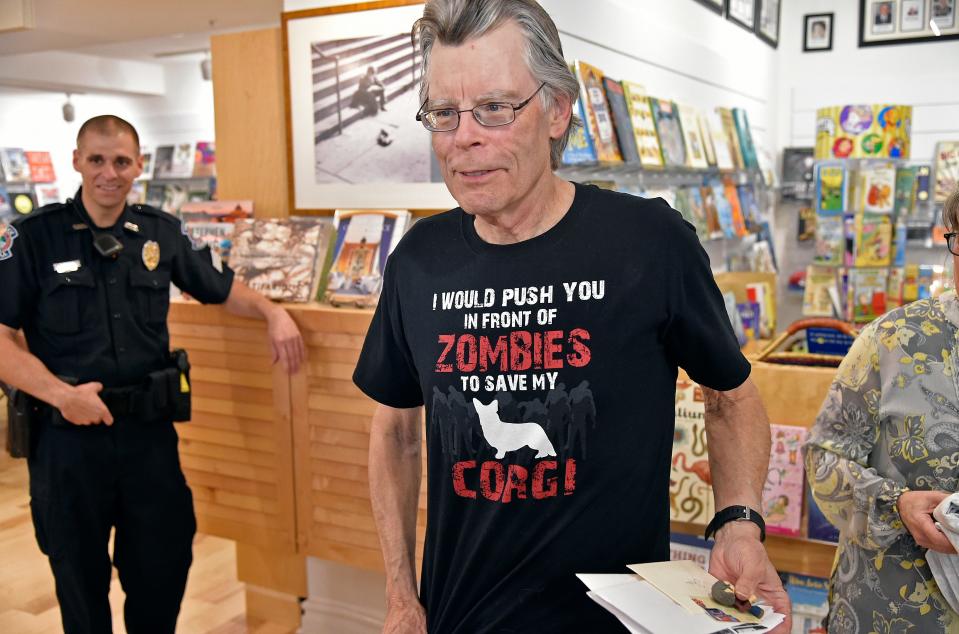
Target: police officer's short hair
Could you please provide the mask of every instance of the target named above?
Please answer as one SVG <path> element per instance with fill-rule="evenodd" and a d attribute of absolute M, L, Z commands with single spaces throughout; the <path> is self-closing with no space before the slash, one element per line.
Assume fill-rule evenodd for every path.
<path fill-rule="evenodd" d="M 140 147 L 140 143 L 138 134 L 134 126 L 125 120 L 117 116 L 109 114 L 94 117 L 88 120 L 81 125 L 77 137 L 77 142 L 78 148 L 81 139 L 86 132 L 94 132 L 102 134 L 109 134 L 117 130 L 128 133 L 132 136 L 138 152 Z"/>

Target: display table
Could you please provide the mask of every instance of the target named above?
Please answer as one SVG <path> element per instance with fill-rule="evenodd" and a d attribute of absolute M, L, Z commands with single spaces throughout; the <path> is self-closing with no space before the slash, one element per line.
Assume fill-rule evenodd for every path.
<path fill-rule="evenodd" d="M 238 575 L 247 585 L 247 613 L 292 627 L 299 626 L 299 597 L 306 597 L 305 557 L 309 556 L 373 571 L 382 570 L 382 560 L 370 505 L 367 474 L 369 429 L 375 403 L 359 391 L 350 380 L 373 312 L 316 305 L 287 305 L 308 346 L 308 367 L 292 378 L 271 363 L 264 322 L 231 317 L 222 308 L 183 300 L 172 302 L 169 320 L 172 345 L 189 350 L 194 392 L 193 421 L 179 426 L 181 462 L 193 492 L 200 530 L 238 541 Z M 762 393 L 772 423 L 810 426 L 823 400 L 835 370 L 754 363 L 753 378 Z M 778 569 L 827 577 L 836 548 L 801 539 L 770 537 L 769 550 Z M 425 528 L 425 476 L 417 532 L 421 546 Z M 676 524 L 673 529 L 700 534 L 701 528 Z"/>

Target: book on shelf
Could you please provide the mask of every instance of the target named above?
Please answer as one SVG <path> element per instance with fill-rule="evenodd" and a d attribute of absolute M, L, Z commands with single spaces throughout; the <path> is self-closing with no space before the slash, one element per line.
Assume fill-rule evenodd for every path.
<path fill-rule="evenodd" d="M 763 487 L 762 500 L 763 512 L 765 517 L 767 533 L 796 536 L 801 535 L 802 502 L 805 479 L 801 449 L 808 435 L 808 429 L 801 427 L 775 424 L 771 424 L 771 449 L 767 477 Z"/>
<path fill-rule="evenodd" d="M 632 128 L 631 117 L 624 90 L 620 82 L 604 76 L 603 83 L 607 100 L 611 109 L 616 139 L 618 140 L 620 153 L 624 162 L 628 165 L 640 165 L 640 158 L 638 152 L 635 135 Z"/>
<path fill-rule="evenodd" d="M 855 267 L 884 267 L 891 265 L 891 253 L 893 226 L 889 215 L 882 213 L 863 213 L 855 214 Z"/>
<path fill-rule="evenodd" d="M 879 267 L 853 268 L 848 271 L 847 315 L 856 323 L 869 323 L 887 311 L 886 294 L 888 287 L 888 269 Z"/>
<path fill-rule="evenodd" d="M 917 205 L 926 203 L 929 199 L 930 195 L 932 165 L 917 165 L 916 186 L 915 196 Z"/>
<path fill-rule="evenodd" d="M 216 177 L 215 148 L 214 142 L 201 141 L 196 143 L 192 174 L 193 177 Z"/>
<path fill-rule="evenodd" d="M 846 210 L 847 174 L 846 166 L 840 162 L 821 163 L 816 166 L 815 173 L 816 207 L 818 211 L 835 212 L 841 212 Z"/>
<path fill-rule="evenodd" d="M 935 154 L 935 185 L 933 199 L 934 203 L 944 203 L 948 196 L 959 189 L 959 141 L 944 141 L 937 144 Z"/>
<path fill-rule="evenodd" d="M 762 315 L 762 310 L 759 302 L 738 302 L 736 306 L 746 337 L 748 341 L 755 341 L 760 339 Z"/>
<path fill-rule="evenodd" d="M 732 215 L 732 224 L 735 235 L 741 237 L 748 235 L 745 217 L 742 207 L 742 203 L 739 196 L 739 193 L 732 175 L 723 175 L 722 182 L 726 198 L 730 204 Z"/>
<path fill-rule="evenodd" d="M 650 97 L 650 103 L 665 165 L 669 167 L 685 167 L 687 163 L 684 139 L 678 110 L 672 101 Z"/>
<path fill-rule="evenodd" d="M 644 168 L 660 168 L 664 166 L 664 162 L 658 134 L 649 99 L 641 85 L 623 80 L 621 84 L 626 97 L 630 115 L 630 119 L 635 141 L 641 164 Z"/>
<path fill-rule="evenodd" d="M 815 238 L 814 263 L 825 266 L 840 266 L 844 264 L 844 253 L 846 244 L 844 219 L 842 213 L 817 213 L 815 227 Z"/>
<path fill-rule="evenodd" d="M 697 108 L 697 120 L 705 154 L 707 163 L 709 167 L 717 167 L 717 160 L 714 144 L 708 121 L 704 112 Z"/>
<path fill-rule="evenodd" d="M 717 168 L 721 170 L 732 170 L 736 169 L 736 165 L 733 160 L 728 136 L 724 128 L 723 120 L 717 109 L 706 110 L 705 115 L 713 148 L 715 153 L 715 159 Z"/>
<path fill-rule="evenodd" d="M 806 317 L 834 317 L 836 313 L 836 307 L 833 300 L 838 297 L 838 292 L 835 268 L 809 265 L 806 270 L 802 309 L 802 315 Z"/>
<path fill-rule="evenodd" d="M 757 231 L 760 223 L 762 213 L 756 196 L 755 187 L 751 184 L 743 184 L 736 187 L 745 224 L 748 231 L 753 232 Z"/>
<path fill-rule="evenodd" d="M 734 167 L 734 169 L 744 169 L 746 166 L 744 162 L 743 152 L 732 110 L 728 108 L 720 108 L 716 109 L 719 115 L 723 131 L 726 137 Z"/>
<path fill-rule="evenodd" d="M 578 98 L 573 105 L 573 114 L 579 118 L 581 125 L 573 126 L 570 136 L 562 157 L 562 164 L 571 166 L 596 163 L 597 155 L 592 138 L 585 120 L 586 116 L 583 107 L 582 98 Z"/>
<path fill-rule="evenodd" d="M 335 244 L 326 287 L 325 300 L 335 305 L 348 304 L 359 306 L 373 306 L 377 302 L 382 285 L 382 277 L 388 257 L 405 232 L 410 221 L 410 212 L 406 210 L 341 210 L 335 210 L 334 219 L 336 231 Z"/>
<path fill-rule="evenodd" d="M 31 179 L 30 167 L 22 148 L 0 148 L 0 168 L 7 183 L 29 183 Z"/>
<path fill-rule="evenodd" d="M 705 402 L 703 392 L 699 385 L 687 379 L 679 379 L 676 386 L 675 413 L 675 425 L 672 452 L 669 495 L 671 520 L 706 525 L 715 514 L 709 466 L 705 426 Z"/>
<path fill-rule="evenodd" d="M 862 167 L 860 171 L 860 183 L 859 192 L 861 197 L 859 209 L 865 212 L 881 214 L 892 214 L 895 205 L 896 169 L 895 164 L 890 162 L 882 162 L 880 163 L 870 163 Z"/>
<path fill-rule="evenodd" d="M 143 162 L 143 168 L 138 180 L 147 180 L 153 177 L 154 163 L 154 155 L 146 146 L 140 146 L 140 155 Z"/>
<path fill-rule="evenodd" d="M 706 218 L 706 227 L 708 239 L 717 239 L 723 237 L 723 232 L 716 200 L 717 197 L 713 187 L 705 185 L 699 188 L 701 196 L 703 208 Z"/>
<path fill-rule="evenodd" d="M 60 203 L 62 200 L 59 188 L 54 184 L 37 184 L 34 188 L 38 208 L 55 203 Z"/>
<path fill-rule="evenodd" d="M 6 188 L 2 185 L 0 185 L 0 223 L 7 223 L 15 219 L 17 215 L 13 208 L 11 198 Z"/>
<path fill-rule="evenodd" d="M 811 492 L 807 490 L 806 501 L 807 499 L 807 537 L 812 540 L 834 543 L 838 543 L 839 537 L 839 530 L 829 522 L 816 502 Z"/>
<path fill-rule="evenodd" d="M 918 172 L 918 166 L 901 166 L 896 168 L 895 185 L 894 213 L 897 218 L 905 218 L 913 215 L 916 210 L 916 188 Z"/>
<path fill-rule="evenodd" d="M 575 63 L 576 74 L 579 80 L 585 113 L 585 122 L 588 127 L 596 149 L 598 162 L 606 164 L 618 164 L 623 162 L 615 132 L 609 106 L 606 97 L 603 85 L 603 73 L 597 68 L 580 60 Z"/>
<path fill-rule="evenodd" d="M 707 216 L 700 188 L 695 186 L 689 186 L 684 188 L 687 194 L 687 198 L 690 212 L 693 218 L 692 224 L 696 227 L 696 231 L 701 241 L 709 240 L 709 229 Z"/>
<path fill-rule="evenodd" d="M 823 624 L 823 619 L 829 615 L 829 579 L 804 575 L 788 572 L 783 574 L 784 580 L 784 586 L 791 602 L 792 614 L 792 629 L 790 634 L 827 634 L 826 628 Z"/>
<path fill-rule="evenodd" d="M 683 135 L 687 166 L 692 168 L 703 169 L 708 167 L 704 144 L 700 131 L 698 111 L 694 107 L 683 104 L 676 104 L 678 109 L 681 127 Z"/>
<path fill-rule="evenodd" d="M 322 266 L 333 235 L 333 226 L 329 218 L 306 217 L 291 217 L 283 219 L 239 219 L 234 225 L 230 263 L 238 278 L 254 290 L 273 300 L 293 302 L 310 302 L 316 295 Z"/>
<path fill-rule="evenodd" d="M 727 193 L 724 185 L 719 178 L 711 178 L 707 180 L 707 186 L 713 190 L 713 201 L 716 211 L 722 234 L 728 238 L 733 238 L 737 236 L 736 229 L 734 224 L 732 204 L 727 197 Z"/>
<path fill-rule="evenodd" d="M 183 179 L 192 177 L 195 155 L 194 143 L 181 143 L 174 145 L 164 145 L 157 147 L 155 159 L 154 179 Z"/>
<path fill-rule="evenodd" d="M 732 111 L 737 136 L 739 140 L 740 148 L 742 155 L 743 164 L 746 169 L 759 169 L 759 164 L 746 111 L 742 108 L 733 108 Z"/>
<path fill-rule="evenodd" d="M 221 201 L 190 201 L 183 204 L 178 212 L 188 235 L 197 249 L 207 246 L 219 254 L 223 261 L 229 262 L 232 246 L 232 240 L 236 221 L 253 218 L 253 202 L 249 200 L 225 200 Z"/>
<path fill-rule="evenodd" d="M 816 134 L 815 157 L 819 159 L 870 158 L 909 158 L 912 106 L 853 104 L 854 105 L 824 107 L 816 110 Z"/>
<path fill-rule="evenodd" d="M 50 153 L 43 151 L 26 151 L 24 154 L 29 167 L 31 181 L 35 183 L 52 183 L 56 181 L 55 173 Z"/>
<path fill-rule="evenodd" d="M 904 305 L 903 297 L 905 278 L 905 266 L 896 266 L 891 268 L 888 275 L 887 294 L 887 306 L 890 310 Z"/>

